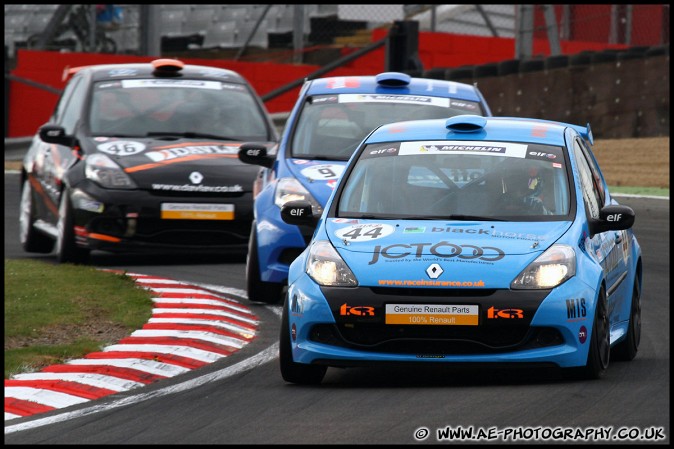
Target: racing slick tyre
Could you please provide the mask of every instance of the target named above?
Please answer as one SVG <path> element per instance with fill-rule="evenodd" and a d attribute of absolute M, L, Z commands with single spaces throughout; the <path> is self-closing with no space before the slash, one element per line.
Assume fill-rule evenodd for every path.
<path fill-rule="evenodd" d="M 280 302 L 282 292 L 284 284 L 265 282 L 261 280 L 257 247 L 256 229 L 255 222 L 253 222 L 251 228 L 246 265 L 246 278 L 248 301 L 270 304 L 276 304 Z"/>
<path fill-rule="evenodd" d="M 56 254 L 58 263 L 84 263 L 88 261 L 89 255 L 89 250 L 77 247 L 75 240 L 73 214 L 73 210 L 68 189 L 64 190 L 61 195 L 59 210 L 59 217 L 57 225 L 58 236 L 56 243 Z"/>
<path fill-rule="evenodd" d="M 641 298 L 638 280 L 635 280 L 635 284 L 633 288 L 633 294 L 631 303 L 631 307 L 628 330 L 626 338 L 615 346 L 611 352 L 612 359 L 620 361 L 630 361 L 634 359 L 637 353 L 640 342 L 641 330 Z"/>
<path fill-rule="evenodd" d="M 39 232 L 34 226 L 35 220 L 35 215 L 33 199 L 33 192 L 30 182 L 27 178 L 23 184 L 21 193 L 19 222 L 20 234 L 20 242 L 23 248 L 26 252 L 41 253 L 50 253 L 54 247 L 54 240 L 48 236 Z"/>
<path fill-rule="evenodd" d="M 280 335 L 279 352 L 280 368 L 283 379 L 288 382 L 297 384 L 312 385 L 320 384 L 327 370 L 327 366 L 303 364 L 294 362 L 292 354 L 291 343 L 291 338 L 289 328 L 288 307 L 288 302 L 286 299 L 283 309 Z"/>
<path fill-rule="evenodd" d="M 599 293 L 591 334 L 591 338 L 586 365 L 583 367 L 569 369 L 568 373 L 574 378 L 581 379 L 600 379 L 605 373 L 609 364 L 611 350 L 610 345 L 610 335 L 607 297 L 603 287 Z"/>

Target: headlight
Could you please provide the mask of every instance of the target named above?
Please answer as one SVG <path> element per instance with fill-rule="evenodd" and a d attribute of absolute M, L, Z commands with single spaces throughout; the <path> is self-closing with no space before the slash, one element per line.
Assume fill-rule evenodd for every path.
<path fill-rule="evenodd" d="M 311 245 L 307 259 L 306 272 L 317 283 L 322 286 L 354 287 L 359 284 L 352 272 L 331 244 L 327 241 L 316 241 Z"/>
<path fill-rule="evenodd" d="M 274 200 L 276 205 L 280 208 L 288 201 L 301 200 L 309 201 L 312 206 L 312 212 L 314 216 L 319 216 L 322 214 L 323 208 L 303 186 L 296 178 L 280 178 L 277 183 Z"/>
<path fill-rule="evenodd" d="M 117 189 L 133 189 L 138 188 L 133 181 L 118 165 L 107 156 L 99 153 L 88 156 L 85 160 L 85 174 L 86 178 L 91 180 L 106 188 Z"/>
<path fill-rule="evenodd" d="M 572 247 L 565 245 L 553 245 L 533 262 L 515 278 L 511 284 L 511 289 L 547 289 L 556 287 L 575 275 L 576 267 L 575 253 Z"/>

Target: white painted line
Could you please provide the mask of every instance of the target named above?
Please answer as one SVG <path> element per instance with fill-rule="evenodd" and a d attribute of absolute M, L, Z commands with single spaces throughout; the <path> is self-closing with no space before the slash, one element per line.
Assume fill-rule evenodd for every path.
<path fill-rule="evenodd" d="M 148 323 L 161 324 L 187 324 L 220 328 L 236 333 L 248 339 L 253 337 L 256 334 L 248 328 L 237 326 L 236 325 L 220 321 L 202 319 L 178 318 L 156 318 L 154 317 L 149 319 Z"/>
<path fill-rule="evenodd" d="M 47 425 L 110 410 L 121 407 L 142 402 L 146 400 L 169 395 L 192 389 L 207 384 L 220 381 L 274 360 L 278 355 L 278 342 L 271 346 L 251 357 L 224 369 L 164 388 L 131 396 L 126 396 L 111 402 L 84 408 L 18 424 L 5 426 L 5 434 L 36 428 Z"/>
<path fill-rule="evenodd" d="M 252 315 L 251 310 L 244 307 L 241 307 L 221 301 L 209 299 L 181 298 L 153 297 L 152 300 L 155 303 L 178 304 L 208 305 L 224 307 L 244 313 Z"/>
<path fill-rule="evenodd" d="M 226 356 L 221 354 L 190 347 L 189 346 L 171 345 L 143 344 L 118 344 L 109 346 L 104 348 L 102 352 L 129 352 L 141 352 L 167 354 L 188 358 L 207 363 L 212 363 Z"/>
<path fill-rule="evenodd" d="M 5 421 L 22 417 L 23 416 L 13 414 L 11 413 L 5 412 Z"/>
<path fill-rule="evenodd" d="M 169 330 L 157 329 L 147 329 L 135 331 L 130 335 L 133 337 L 173 337 L 185 339 L 194 339 L 232 347 L 239 349 L 245 345 L 246 341 L 209 332 L 201 331 Z"/>
<path fill-rule="evenodd" d="M 209 293 L 200 288 L 172 288 L 166 287 L 168 288 L 151 288 L 152 291 L 159 293 L 165 293 L 186 294 L 209 294 Z"/>
<path fill-rule="evenodd" d="M 200 287 L 229 295 L 234 295 L 247 300 L 247 292 L 244 290 L 226 287 L 210 284 L 206 284 L 196 283 L 192 285 L 200 286 Z"/>
<path fill-rule="evenodd" d="M 5 398 L 12 398 L 30 401 L 47 406 L 58 408 L 63 408 L 72 405 L 83 403 L 89 401 L 89 399 L 68 394 L 39 388 L 6 386 L 4 390 Z"/>
<path fill-rule="evenodd" d="M 77 382 L 78 383 L 111 390 L 119 392 L 125 391 L 145 385 L 144 383 L 118 378 L 113 376 L 88 373 L 59 373 L 39 372 L 37 373 L 27 373 L 14 375 L 11 379 L 24 380 L 57 380 Z"/>
<path fill-rule="evenodd" d="M 196 315 L 202 314 L 205 315 L 214 315 L 231 318 L 238 321 L 245 322 L 255 325 L 257 325 L 259 321 L 243 317 L 230 313 L 221 310 L 205 309 L 163 308 L 152 309 L 152 315 L 171 314 Z"/>
<path fill-rule="evenodd" d="M 193 285 L 186 282 L 176 280 L 160 278 L 150 277 L 146 278 L 139 278 L 135 280 L 140 284 L 149 283 L 165 284 L 188 285 Z"/>
<path fill-rule="evenodd" d="M 79 359 L 68 362 L 69 365 L 99 365 L 112 366 L 124 368 L 128 368 L 167 377 L 173 377 L 191 370 L 190 369 L 175 365 L 159 362 L 153 360 L 134 358 L 116 359 Z"/>

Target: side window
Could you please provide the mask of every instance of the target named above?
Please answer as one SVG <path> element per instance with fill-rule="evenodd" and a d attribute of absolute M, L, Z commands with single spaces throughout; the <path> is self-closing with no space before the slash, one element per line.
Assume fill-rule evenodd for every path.
<path fill-rule="evenodd" d="M 605 204 L 605 193 L 604 184 L 599 167 L 597 166 L 595 158 L 592 156 L 590 151 L 586 145 L 581 141 L 577 141 L 586 159 L 593 176 L 593 182 L 598 192 L 600 199 L 600 204 Z"/>
<path fill-rule="evenodd" d="M 83 115 L 83 106 L 86 93 L 85 84 L 81 78 L 75 82 L 73 88 L 71 97 L 66 103 L 60 118 L 60 123 L 64 128 L 67 134 L 73 134 L 75 130 L 75 126 L 78 121 Z"/>
<path fill-rule="evenodd" d="M 596 186 L 594 176 L 585 155 L 577 141 L 574 144 L 574 152 L 578 167 L 582 194 L 588 215 L 593 218 L 598 218 L 600 209 L 603 204 L 600 193 Z"/>
<path fill-rule="evenodd" d="M 78 77 L 67 84 L 58 102 L 52 117 L 54 122 L 57 124 L 60 124 L 67 106 L 77 85 L 81 81 L 81 77 Z"/>

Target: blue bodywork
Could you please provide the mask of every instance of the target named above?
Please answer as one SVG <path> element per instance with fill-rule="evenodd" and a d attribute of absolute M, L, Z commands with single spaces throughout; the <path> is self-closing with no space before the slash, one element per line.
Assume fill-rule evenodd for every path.
<path fill-rule="evenodd" d="M 346 366 L 379 362 L 520 362 L 551 364 L 562 368 L 583 367 L 587 363 L 599 290 L 607 291 L 607 308 L 611 347 L 625 340 L 628 333 L 633 292 L 641 285 L 641 249 L 631 228 L 592 234 L 581 189 L 579 162 L 571 149 L 575 138 L 592 144 L 590 128 L 544 120 L 468 116 L 439 120 L 412 121 L 383 125 L 368 136 L 352 159 L 318 223 L 312 242 L 329 241 L 358 281 L 355 287 L 319 286 L 307 272 L 308 247 L 290 266 L 286 303 L 292 358 L 295 363 Z M 445 140 L 530 143 L 550 144 L 564 148 L 571 179 L 572 209 L 567 218 L 557 221 L 509 221 L 343 218 L 335 214 L 335 204 L 354 165 L 367 145 L 376 143 Z M 553 245 L 573 247 L 576 263 L 575 275 L 553 288 L 536 290 L 515 290 L 510 284 L 526 267 Z M 412 311 L 415 305 L 457 307 L 456 319 L 467 319 L 467 323 L 447 322 L 457 329 L 455 345 L 437 344 L 433 336 L 438 323 L 419 322 L 420 326 L 397 326 L 396 333 L 387 333 L 388 321 L 394 304 L 404 304 Z M 619 204 L 608 191 L 603 175 L 599 172 L 596 181 L 606 193 L 604 206 Z M 373 238 L 347 238 L 368 229 L 378 229 Z"/>
<path fill-rule="evenodd" d="M 289 177 L 296 178 L 320 205 L 325 205 L 346 165 L 346 159 L 310 160 L 292 156 L 290 147 L 302 109 L 309 97 L 320 95 L 361 94 L 428 96 L 479 103 L 480 110 L 475 114 L 491 116 L 491 111 L 482 94 L 475 86 L 450 81 L 416 78 L 394 72 L 388 72 L 373 76 L 343 77 L 322 78 L 309 81 L 302 88 L 297 101 L 287 120 L 278 149 L 275 162 L 271 168 L 262 168 L 260 176 L 261 183 L 259 195 L 255 198 L 254 213 L 254 229 L 257 245 L 257 258 L 259 262 L 259 277 L 261 281 L 286 285 L 289 264 L 306 246 L 313 230 L 284 223 L 280 218 L 279 207 L 274 204 L 274 195 L 278 180 Z M 396 83 L 401 78 L 404 83 Z"/>

